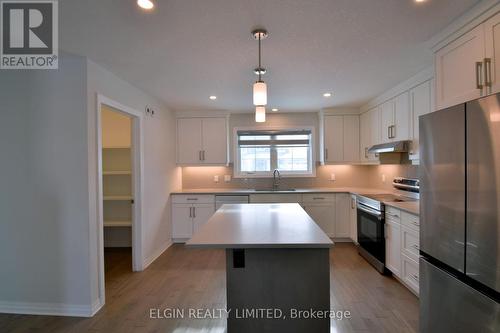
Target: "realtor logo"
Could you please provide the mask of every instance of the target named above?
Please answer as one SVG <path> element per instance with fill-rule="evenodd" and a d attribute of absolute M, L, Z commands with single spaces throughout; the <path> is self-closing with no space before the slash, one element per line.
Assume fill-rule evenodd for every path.
<path fill-rule="evenodd" d="M 1 21 L 0 30 L 1 46 L 0 53 L 0 69 L 58 69 L 58 21 L 57 0 L 35 1 L 0 1 L 0 17 Z"/>

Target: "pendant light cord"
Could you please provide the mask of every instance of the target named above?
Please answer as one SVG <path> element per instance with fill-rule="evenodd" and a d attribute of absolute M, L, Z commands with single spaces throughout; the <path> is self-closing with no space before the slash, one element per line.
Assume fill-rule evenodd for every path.
<path fill-rule="evenodd" d="M 261 64 L 261 35 L 259 32 L 258 37 L 258 50 L 259 70 L 258 68 L 259 76 L 259 82 L 261 82 L 261 73 L 262 69 Z"/>

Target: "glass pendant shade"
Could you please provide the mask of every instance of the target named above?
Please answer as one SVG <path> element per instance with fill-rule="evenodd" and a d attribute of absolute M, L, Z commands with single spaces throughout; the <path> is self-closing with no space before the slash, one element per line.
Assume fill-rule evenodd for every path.
<path fill-rule="evenodd" d="M 259 81 L 253 84 L 253 104 L 256 106 L 263 106 L 267 105 L 267 87 L 266 83 L 262 81 Z"/>
<path fill-rule="evenodd" d="M 263 106 L 257 106 L 255 110 L 255 121 L 258 122 L 265 122 L 266 120 L 266 114 L 265 107 Z"/>

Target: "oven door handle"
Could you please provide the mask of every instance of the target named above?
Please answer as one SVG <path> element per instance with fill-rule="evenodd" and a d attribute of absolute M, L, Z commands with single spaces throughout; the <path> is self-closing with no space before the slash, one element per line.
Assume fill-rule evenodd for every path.
<path fill-rule="evenodd" d="M 363 206 L 359 204 L 357 205 L 357 209 L 358 209 L 371 215 L 378 217 L 379 220 L 383 219 L 382 218 L 382 213 L 376 210 Z"/>

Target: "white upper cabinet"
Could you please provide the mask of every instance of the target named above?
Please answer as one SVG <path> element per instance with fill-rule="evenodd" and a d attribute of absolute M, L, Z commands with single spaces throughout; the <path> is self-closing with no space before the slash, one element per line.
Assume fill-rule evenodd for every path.
<path fill-rule="evenodd" d="M 227 137 L 228 133 L 226 127 L 227 123 L 225 118 L 204 118 L 202 121 L 202 152 L 203 163 L 210 164 L 227 164 Z"/>
<path fill-rule="evenodd" d="M 343 116 L 325 116 L 324 121 L 324 128 L 325 162 L 330 163 L 338 163 L 344 161 L 344 135 Z"/>
<path fill-rule="evenodd" d="M 485 93 L 484 84 L 485 32 L 484 25 L 480 25 L 437 51 L 435 55 L 436 85 L 436 105 L 438 109 L 444 108 L 481 97 Z"/>
<path fill-rule="evenodd" d="M 412 147 L 408 157 L 412 160 L 419 160 L 419 117 L 428 113 L 432 112 L 432 80 L 429 80 L 415 87 L 410 90 L 410 106 L 412 117 Z"/>
<path fill-rule="evenodd" d="M 359 144 L 360 140 L 359 129 L 359 115 L 328 115 L 324 117 L 324 155 L 326 163 L 346 163 L 359 162 Z"/>
<path fill-rule="evenodd" d="M 361 162 L 369 162 L 368 150 L 371 145 L 371 123 L 370 112 L 366 112 L 360 115 L 360 158 Z"/>
<path fill-rule="evenodd" d="M 202 137 L 201 119 L 195 118 L 183 118 L 181 119 L 177 119 L 177 163 L 182 164 L 197 164 L 201 163 Z"/>
<path fill-rule="evenodd" d="M 359 162 L 360 158 L 359 152 L 360 136 L 359 132 L 360 126 L 360 120 L 358 115 L 347 115 L 343 117 L 343 130 L 344 152 L 344 162 Z"/>
<path fill-rule="evenodd" d="M 380 105 L 381 115 L 381 129 L 382 141 L 383 143 L 387 142 L 392 141 L 392 134 L 394 123 L 394 100 L 390 100 Z"/>
<path fill-rule="evenodd" d="M 485 22 L 484 26 L 485 34 L 485 42 L 486 60 L 485 65 L 486 75 L 486 93 L 495 93 L 500 92 L 500 13 L 492 17 L 492 18 Z"/>
<path fill-rule="evenodd" d="M 410 134 L 410 130 L 411 118 L 410 114 L 409 93 L 405 92 L 394 98 L 394 122 L 392 132 L 392 140 L 396 141 L 407 140 L 411 138 Z"/>
<path fill-rule="evenodd" d="M 381 125 L 381 107 L 376 107 L 367 112 L 370 112 L 371 128 L 371 146 L 376 145 L 374 144 L 379 144 L 382 142 Z M 373 154 L 371 154 L 370 159 L 374 161 L 375 158 Z"/>
<path fill-rule="evenodd" d="M 408 140 L 410 136 L 410 117 L 409 96 L 408 92 L 404 92 L 396 97 L 384 103 L 380 106 L 381 114 L 381 127 L 382 143 L 394 141 Z"/>
<path fill-rule="evenodd" d="M 177 163 L 185 165 L 204 165 L 227 164 L 227 144 L 228 140 L 227 127 L 227 122 L 225 118 L 179 118 L 177 121 Z"/>

